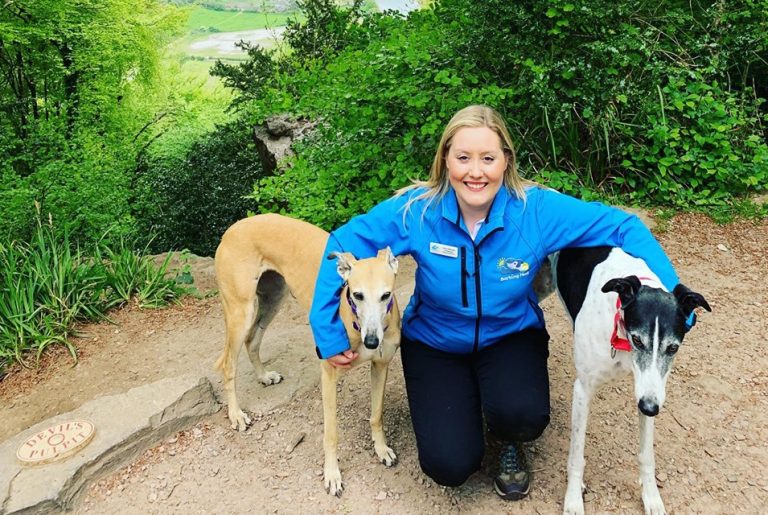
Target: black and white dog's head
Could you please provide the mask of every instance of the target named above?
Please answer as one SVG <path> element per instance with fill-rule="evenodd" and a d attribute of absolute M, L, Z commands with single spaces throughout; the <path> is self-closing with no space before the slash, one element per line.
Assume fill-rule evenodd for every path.
<path fill-rule="evenodd" d="M 672 293 L 642 284 L 636 275 L 612 279 L 603 286 L 602 292 L 617 292 L 622 304 L 623 318 L 627 335 L 632 347 L 633 372 L 635 381 L 635 397 L 640 411 L 647 416 L 656 416 L 664 403 L 666 382 L 675 356 L 683 340 L 686 330 L 686 321 L 696 307 L 702 307 L 708 311 L 712 311 L 704 297 L 681 284 L 677 285 Z"/>

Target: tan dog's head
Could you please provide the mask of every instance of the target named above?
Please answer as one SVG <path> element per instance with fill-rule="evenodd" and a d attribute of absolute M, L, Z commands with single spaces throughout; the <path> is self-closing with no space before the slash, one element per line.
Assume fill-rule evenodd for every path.
<path fill-rule="evenodd" d="M 348 302 L 353 314 L 353 324 L 360 333 L 364 346 L 369 349 L 376 349 L 383 340 L 394 302 L 394 292 L 395 278 L 398 267 L 398 262 L 388 247 L 379 251 L 375 258 L 357 260 L 349 253 L 331 253 L 327 259 L 337 259 L 337 271 L 347 285 L 346 298 L 342 298 L 340 302 Z"/>

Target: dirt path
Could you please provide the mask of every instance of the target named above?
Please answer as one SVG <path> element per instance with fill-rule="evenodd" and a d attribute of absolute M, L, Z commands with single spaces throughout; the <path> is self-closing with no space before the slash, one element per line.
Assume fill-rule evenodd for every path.
<path fill-rule="evenodd" d="M 385 419 L 387 435 L 401 462 L 390 470 L 377 463 L 368 437 L 368 370 L 355 370 L 340 383 L 340 463 L 346 490 L 340 499 L 329 497 L 322 489 L 322 421 L 317 367 L 305 314 L 291 301 L 266 335 L 263 350 L 270 367 L 285 373 L 287 383 L 266 388 L 255 384 L 243 352 L 239 378 L 241 397 L 256 421 L 245 434 L 231 431 L 224 411 L 148 451 L 140 459 L 90 488 L 76 513 L 460 513 L 557 513 L 562 510 L 569 431 L 570 393 L 573 377 L 569 324 L 556 298 L 544 302 L 551 342 L 552 424 L 530 449 L 535 478 L 530 498 L 518 503 L 503 502 L 492 493 L 491 480 L 480 472 L 457 490 L 438 487 L 419 470 L 398 356 L 388 380 Z M 768 508 L 768 364 L 764 340 L 768 331 L 768 289 L 764 284 L 768 268 L 768 223 L 717 226 L 701 216 L 687 215 L 674 218 L 659 237 L 685 283 L 705 295 L 714 311 L 703 315 L 680 353 L 668 384 L 668 399 L 657 421 L 657 477 L 667 509 L 672 513 L 765 513 Z M 219 391 L 222 383 L 211 367 L 222 347 L 223 325 L 216 297 L 161 311 L 125 310 L 115 315 L 116 324 L 86 327 L 77 367 L 62 356 L 39 369 L 12 372 L 0 385 L 0 440 L 98 395 L 118 392 L 160 378 L 192 371 L 209 375 Z M 642 511 L 636 462 L 637 430 L 630 378 L 601 390 L 594 403 L 586 445 L 586 508 L 589 513 L 634 513 Z M 399 278 L 399 299 L 404 300 L 412 288 L 413 266 L 409 263 Z"/>

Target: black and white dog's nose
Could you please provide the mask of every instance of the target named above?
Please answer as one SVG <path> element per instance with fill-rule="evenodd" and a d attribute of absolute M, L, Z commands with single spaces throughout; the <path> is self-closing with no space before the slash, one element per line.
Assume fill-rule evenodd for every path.
<path fill-rule="evenodd" d="M 638 406 L 639 410 L 645 415 L 650 417 L 655 416 L 659 413 L 659 408 L 658 404 L 654 401 L 644 398 L 639 401 Z"/>
<path fill-rule="evenodd" d="M 379 344 L 379 339 L 374 332 L 366 335 L 363 342 L 365 347 L 369 349 L 376 349 Z"/>

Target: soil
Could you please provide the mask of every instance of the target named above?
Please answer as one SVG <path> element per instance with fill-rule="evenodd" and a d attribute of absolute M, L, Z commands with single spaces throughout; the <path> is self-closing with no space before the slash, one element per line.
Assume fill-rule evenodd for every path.
<path fill-rule="evenodd" d="M 240 356 L 239 391 L 244 405 L 252 413 L 253 425 L 243 434 L 231 429 L 224 410 L 150 449 L 137 460 L 90 486 L 74 510 L 78 513 L 451 513 L 561 513 L 566 480 L 571 388 L 573 380 L 570 324 L 555 295 L 543 302 L 551 339 L 552 422 L 542 437 L 527 448 L 535 479 L 528 499 L 515 503 L 502 501 L 492 492 L 492 480 L 480 471 L 459 488 L 441 488 L 420 472 L 398 356 L 393 363 L 386 390 L 385 425 L 390 445 L 397 452 L 400 464 L 388 469 L 376 461 L 370 440 L 367 366 L 350 372 L 339 385 L 340 465 L 346 488 L 340 499 L 326 495 L 322 485 L 322 420 L 317 363 L 305 315 L 292 298 L 267 332 L 262 351 L 268 366 L 281 372 L 287 381 L 267 388 L 256 385 L 244 352 Z M 768 289 L 764 283 L 768 267 L 768 223 L 739 222 L 720 227 L 702 215 L 681 215 L 663 223 L 658 236 L 686 284 L 706 297 L 714 312 L 700 314 L 697 326 L 687 337 L 668 382 L 666 403 L 656 418 L 656 477 L 669 513 L 765 513 L 768 509 L 768 365 L 763 348 L 768 327 Z M 13 368 L 0 384 L 0 441 L 58 413 L 69 411 L 95 396 L 117 393 L 161 378 L 192 372 L 210 376 L 219 395 L 222 383 L 212 368 L 223 343 L 223 324 L 218 300 L 213 296 L 190 298 L 171 308 L 149 312 L 129 307 L 113 314 L 113 322 L 84 327 L 77 343 L 79 359 L 75 367 L 63 349 L 47 353 L 36 369 Z M 602 389 L 593 402 L 586 447 L 585 506 L 588 513 L 642 513 L 637 464 L 637 414 L 630 377 Z M 404 304 L 412 288 L 414 264 L 404 259 L 397 297 Z M 209 259 L 194 262 L 198 288 L 203 292 L 212 288 Z"/>

